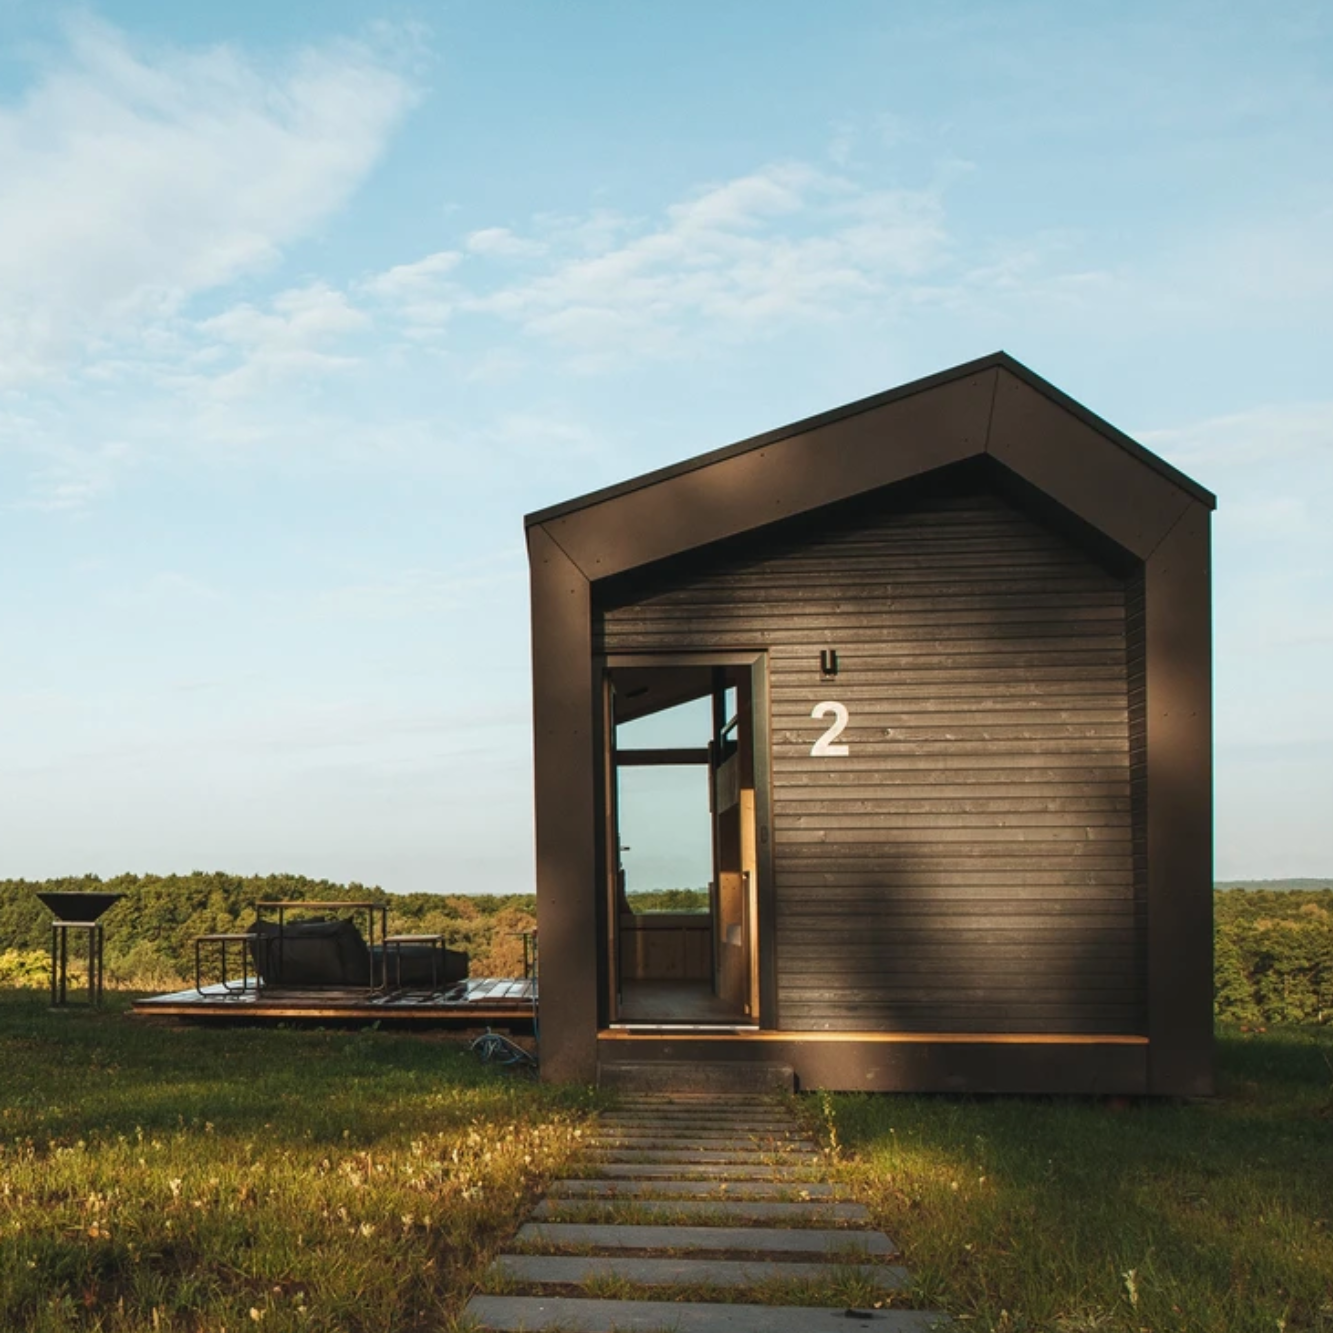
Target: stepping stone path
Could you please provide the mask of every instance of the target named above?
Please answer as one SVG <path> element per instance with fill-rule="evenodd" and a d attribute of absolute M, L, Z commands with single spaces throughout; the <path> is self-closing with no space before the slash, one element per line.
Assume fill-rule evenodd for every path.
<path fill-rule="evenodd" d="M 890 1263 L 898 1251 L 886 1235 L 871 1228 L 868 1211 L 823 1177 L 826 1160 L 781 1102 L 769 1097 L 674 1094 L 623 1095 L 615 1110 L 601 1117 L 582 1166 L 592 1174 L 558 1180 L 488 1273 L 489 1285 L 515 1294 L 475 1295 L 464 1314 L 477 1328 L 502 1333 L 664 1333 L 854 1333 L 922 1333 L 949 1325 L 937 1312 L 811 1304 L 828 1296 L 830 1284 L 884 1294 L 907 1285 L 907 1271 Z M 762 1286 L 788 1304 L 746 1303 L 743 1290 Z M 684 1290 L 703 1299 L 672 1299 Z"/>

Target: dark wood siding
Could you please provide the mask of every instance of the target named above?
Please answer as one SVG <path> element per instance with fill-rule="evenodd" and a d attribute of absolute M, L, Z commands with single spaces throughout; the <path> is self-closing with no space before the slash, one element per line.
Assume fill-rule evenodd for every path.
<path fill-rule="evenodd" d="M 1142 876 L 1136 873 L 1131 762 L 1131 657 L 1126 614 L 1138 584 L 1109 573 L 1071 543 L 995 495 L 918 498 L 907 510 L 851 511 L 777 540 L 765 533 L 654 573 L 652 585 L 623 580 L 598 592 L 594 615 L 595 646 L 606 653 L 767 649 L 771 684 L 773 845 L 778 1025 L 786 1030 L 1133 1033 L 1144 1029 Z M 849 711 L 846 757 L 812 757 L 810 748 L 832 721 L 810 716 L 823 700 L 839 700 Z M 820 677 L 822 648 L 838 650 L 837 679 Z"/>

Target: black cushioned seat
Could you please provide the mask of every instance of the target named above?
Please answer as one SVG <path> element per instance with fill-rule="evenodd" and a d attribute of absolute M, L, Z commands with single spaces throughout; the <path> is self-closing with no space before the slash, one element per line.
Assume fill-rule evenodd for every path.
<path fill-rule="evenodd" d="M 280 928 L 276 922 L 257 920 L 247 929 L 267 944 L 256 941 L 251 944 L 257 973 L 266 986 L 334 986 L 365 987 L 370 984 L 370 952 L 355 925 L 346 919 L 317 919 L 288 922 Z"/>
<path fill-rule="evenodd" d="M 441 987 L 466 979 L 469 971 L 470 957 L 467 952 L 445 948 L 440 950 L 427 943 L 411 943 L 388 947 L 388 985 L 414 989 L 429 988 L 436 980 Z M 382 946 L 376 945 L 374 951 L 377 977 L 383 975 L 381 971 Z M 399 956 L 401 951 L 401 975 Z"/>
<path fill-rule="evenodd" d="M 264 985 L 295 987 L 367 987 L 370 983 L 371 952 L 354 923 L 346 919 L 315 919 L 286 922 L 281 929 L 275 921 L 256 920 L 247 931 L 262 938 L 251 943 L 257 974 Z M 468 977 L 470 958 L 466 952 L 413 943 L 396 946 L 389 952 L 387 980 L 394 985 L 416 989 L 453 984 Z M 374 946 L 375 980 L 384 980 L 384 946 Z M 401 949 L 401 982 L 397 955 Z"/>

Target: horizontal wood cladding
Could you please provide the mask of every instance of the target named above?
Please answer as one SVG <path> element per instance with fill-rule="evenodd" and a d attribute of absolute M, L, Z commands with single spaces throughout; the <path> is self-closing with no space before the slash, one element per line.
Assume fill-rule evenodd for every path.
<path fill-rule="evenodd" d="M 1142 579 L 1112 574 L 1066 539 L 995 495 L 918 495 L 909 511 L 845 512 L 778 539 L 764 533 L 599 591 L 594 614 L 595 647 L 612 653 L 768 650 L 778 1026 L 789 1031 L 1136 1033 L 1144 1031 Z M 810 753 L 834 719 L 811 717 L 814 706 L 833 699 L 848 709 L 844 756 Z M 822 649 L 838 651 L 837 677 L 819 675 Z"/>

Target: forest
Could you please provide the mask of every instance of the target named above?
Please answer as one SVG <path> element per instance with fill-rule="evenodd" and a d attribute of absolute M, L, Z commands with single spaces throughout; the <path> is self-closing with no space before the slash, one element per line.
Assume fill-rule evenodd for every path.
<path fill-rule="evenodd" d="M 376 901 L 389 906 L 389 929 L 396 933 L 438 933 L 471 956 L 471 972 L 477 976 L 518 976 L 523 972 L 523 932 L 536 928 L 534 895 L 474 895 L 396 894 L 356 883 L 342 884 L 295 875 L 241 876 L 197 871 L 187 875 L 125 875 L 105 880 L 92 876 L 37 882 L 0 880 L 0 985 L 45 985 L 50 915 L 35 897 L 36 890 L 111 890 L 127 895 L 105 918 L 107 984 L 133 990 L 174 990 L 193 974 L 193 939 L 202 933 L 243 929 L 253 919 L 256 900 Z M 1215 891 L 1215 1007 L 1218 1018 L 1245 1026 L 1268 1024 L 1333 1024 L 1333 883 L 1324 879 L 1221 886 Z M 706 910 L 706 894 L 701 890 L 673 889 L 630 895 L 635 911 Z"/>

